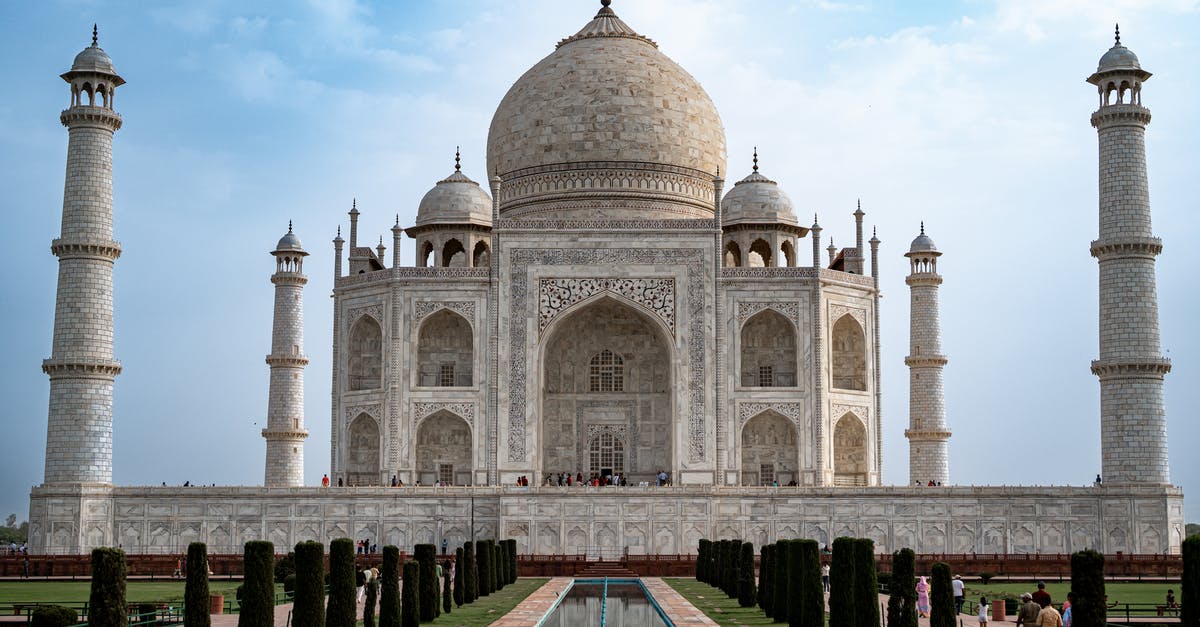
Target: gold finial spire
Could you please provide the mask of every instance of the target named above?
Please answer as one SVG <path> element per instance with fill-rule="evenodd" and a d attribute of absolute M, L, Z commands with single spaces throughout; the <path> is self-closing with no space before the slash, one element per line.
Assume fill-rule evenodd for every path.
<path fill-rule="evenodd" d="M 1119 23 L 1115 24 L 1115 45 L 1120 47 L 1121 43 L 1120 40 Z"/>
<path fill-rule="evenodd" d="M 455 171 L 461 171 L 461 162 L 460 147 L 456 145 L 455 162 Z"/>
<path fill-rule="evenodd" d="M 753 150 L 753 170 L 756 174 L 759 169 L 758 162 L 757 147 L 755 146 Z"/>
<path fill-rule="evenodd" d="M 98 47 L 98 26 L 94 22 L 93 28 L 92 43 L 92 47 Z"/>

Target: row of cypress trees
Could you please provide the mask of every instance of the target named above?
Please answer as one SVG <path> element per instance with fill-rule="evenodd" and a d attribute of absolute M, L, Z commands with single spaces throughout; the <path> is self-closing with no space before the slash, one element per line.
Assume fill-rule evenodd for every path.
<path fill-rule="evenodd" d="M 758 602 L 765 614 L 778 623 L 821 627 L 825 620 L 825 604 L 821 579 L 819 547 L 816 540 L 781 540 L 764 548 L 764 563 L 760 564 L 759 586 L 761 591 Z"/>

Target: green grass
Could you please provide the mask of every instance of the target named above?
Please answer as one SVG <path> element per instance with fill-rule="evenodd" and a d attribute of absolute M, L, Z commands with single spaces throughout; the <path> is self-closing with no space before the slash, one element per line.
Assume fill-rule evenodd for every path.
<path fill-rule="evenodd" d="M 1168 588 L 1175 590 L 1176 598 L 1180 598 L 1180 587 L 1178 583 L 1118 583 L 1108 582 L 1106 588 L 1110 603 L 1155 604 L 1164 604 Z M 978 583 L 969 583 L 966 587 L 965 598 L 973 604 L 977 603 L 980 596 L 986 596 L 990 601 L 1003 596 L 1018 598 L 1022 592 L 1034 592 L 1037 584 L 1030 582 L 1023 583 L 995 583 L 984 586 Z M 1057 606 L 1065 599 L 1070 588 L 1069 580 L 1061 583 L 1048 581 L 1045 588 Z"/>
<path fill-rule="evenodd" d="M 663 578 L 668 584 L 719 625 L 774 625 L 773 621 L 765 615 L 761 608 L 755 606 L 747 608 L 740 607 L 736 598 L 728 598 L 726 594 L 719 589 L 697 581 L 693 578 Z"/>
<path fill-rule="evenodd" d="M 88 601 L 90 594 L 90 581 L 36 581 L 0 581 L 0 614 L 11 614 L 12 603 L 46 603 L 50 602 L 81 603 Z M 146 582 L 136 581 L 127 583 L 126 597 L 129 602 L 182 602 L 184 595 L 184 581 L 154 582 Z M 241 581 L 209 581 L 210 592 L 223 594 L 228 601 L 234 598 L 236 589 Z M 276 586 L 277 593 L 282 593 L 282 584 Z"/>
<path fill-rule="evenodd" d="M 519 578 L 516 583 L 506 585 L 503 590 L 493 593 L 486 597 L 480 597 L 474 603 L 455 606 L 450 614 L 442 614 L 430 624 L 444 626 L 462 626 L 471 627 L 488 625 L 502 617 L 527 597 L 547 582 L 550 578 L 542 577 L 531 577 L 527 578 Z"/>

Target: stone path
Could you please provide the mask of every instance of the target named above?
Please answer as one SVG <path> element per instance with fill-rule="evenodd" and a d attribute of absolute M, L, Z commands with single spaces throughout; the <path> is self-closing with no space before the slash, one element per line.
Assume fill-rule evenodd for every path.
<path fill-rule="evenodd" d="M 642 577 L 642 582 L 666 615 L 676 625 L 718 625 L 703 612 L 697 608 L 672 587 L 660 578 L 656 577 Z"/>
<path fill-rule="evenodd" d="M 285 627 L 288 623 L 288 617 L 293 608 L 293 604 L 290 603 L 276 606 L 274 610 L 274 621 L 273 623 L 275 627 Z M 211 615 L 211 627 L 236 627 L 238 623 L 238 614 L 233 614 Z"/>
<path fill-rule="evenodd" d="M 554 577 L 527 597 L 503 617 L 491 624 L 495 627 L 528 627 L 535 624 L 544 616 L 573 581 L 572 577 Z"/>

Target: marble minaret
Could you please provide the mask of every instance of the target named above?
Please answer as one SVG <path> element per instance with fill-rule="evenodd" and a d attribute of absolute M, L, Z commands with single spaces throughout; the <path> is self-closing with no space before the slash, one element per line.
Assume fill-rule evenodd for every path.
<path fill-rule="evenodd" d="M 52 354 L 41 366 L 50 379 L 48 425 L 44 475 L 44 484 L 112 484 L 113 382 L 122 365 L 113 358 L 113 305 L 112 272 L 122 247 L 113 239 L 112 144 L 114 133 L 122 126 L 122 117 L 113 110 L 113 92 L 125 82 L 115 71 L 111 58 L 98 45 L 95 27 L 91 45 L 76 56 L 71 69 L 60 76 L 70 85 L 71 105 L 59 116 L 69 135 L 60 237 L 50 245 L 59 262 Z"/>
<path fill-rule="evenodd" d="M 270 278 L 275 287 L 275 298 L 272 337 L 272 352 L 265 358 L 270 367 L 270 381 L 267 426 L 261 433 L 267 442 L 265 474 L 265 486 L 270 487 L 290 487 L 303 485 L 304 458 L 304 440 L 309 435 L 304 426 L 304 369 L 308 362 L 303 350 L 303 288 L 308 279 L 302 272 L 303 258 L 307 255 L 289 223 L 289 230 L 279 241 L 272 254 L 276 260 L 276 271 Z"/>
<path fill-rule="evenodd" d="M 1169 484 L 1163 387 L 1164 377 L 1171 365 L 1161 354 L 1156 286 L 1156 256 L 1162 251 L 1162 242 L 1152 234 L 1144 138 L 1151 114 L 1142 104 L 1142 85 L 1152 75 L 1142 69 L 1135 54 L 1121 44 L 1118 29 L 1115 45 L 1100 58 L 1097 71 L 1086 80 L 1099 90 L 1099 108 L 1091 115 L 1091 124 L 1097 129 L 1099 144 L 1099 238 L 1091 243 L 1091 253 L 1099 263 L 1099 358 L 1091 363 L 1092 372 L 1099 377 L 1101 392 L 1102 475 L 1106 484 Z"/>
<path fill-rule="evenodd" d="M 948 443 L 951 433 L 946 424 L 943 376 L 943 368 L 948 360 L 942 351 L 938 291 L 943 279 L 937 272 L 937 260 L 942 255 L 926 232 L 922 222 L 920 234 L 913 241 L 906 255 L 910 260 L 910 275 L 905 279 L 911 293 L 910 314 L 910 355 L 904 360 L 910 369 L 910 427 L 904 432 L 910 443 L 910 483 L 925 485 L 931 481 L 944 484 L 949 482 L 948 459 Z"/>

